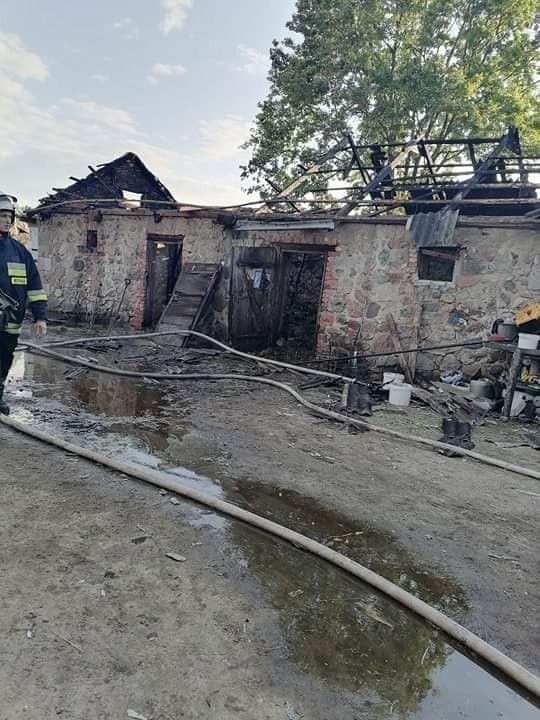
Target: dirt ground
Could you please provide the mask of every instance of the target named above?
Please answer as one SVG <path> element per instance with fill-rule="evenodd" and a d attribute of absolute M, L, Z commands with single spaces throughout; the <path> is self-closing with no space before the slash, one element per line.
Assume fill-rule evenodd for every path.
<path fill-rule="evenodd" d="M 284 718 L 298 706 L 313 717 L 335 717 L 334 704 L 349 714 L 360 708 L 352 696 L 339 697 L 328 688 L 318 687 L 288 665 L 274 607 L 258 598 L 241 556 L 216 541 L 200 510 L 184 505 L 180 509 L 153 489 L 130 483 L 98 468 L 0 429 L 2 508 L 2 667 L 0 671 L 1 718 L 122 718 L 131 709 L 148 718 Z M 184 553 L 185 562 L 176 562 L 166 557 L 166 552 Z"/>
<path fill-rule="evenodd" d="M 283 406 L 283 399 L 264 389 L 265 401 L 259 398 L 259 407 L 272 405 L 279 417 L 251 420 L 252 402 L 230 397 L 227 403 L 216 397 L 206 404 L 205 420 L 198 414 L 198 420 L 205 425 L 205 436 L 214 438 L 218 445 L 231 453 L 225 465 L 233 477 L 240 480 L 252 475 L 256 456 L 257 480 L 272 487 L 286 488 L 300 494 L 303 506 L 308 513 L 312 502 L 322 503 L 326 509 L 336 511 L 354 525 L 374 527 L 388 533 L 415 558 L 415 563 L 435 568 L 439 575 L 452 577 L 464 588 L 468 599 L 466 626 L 532 669 L 540 670 L 537 650 L 540 645 L 538 552 L 540 488 L 538 482 L 466 460 L 446 458 L 431 451 L 370 433 L 352 436 L 342 429 L 305 418 L 300 408 Z M 538 467 L 538 455 L 530 451 L 529 467 Z M 355 559 L 366 561 L 349 543 L 347 547 Z"/>
<path fill-rule="evenodd" d="M 341 574 L 255 532 L 185 503 L 177 505 L 153 490 L 0 428 L 2 507 L 2 623 L 1 718 L 86 717 L 90 707 L 99 718 L 126 717 L 129 708 L 148 718 L 358 718 L 533 718 L 539 713 L 419 622 Z M 280 390 L 232 381 L 159 384 L 70 371 L 61 365 L 36 357 L 29 359 L 11 390 L 14 417 L 114 455 L 152 466 L 323 541 L 435 605 L 533 671 L 539 672 L 538 482 L 468 460 L 445 457 L 430 450 L 373 433 L 352 434 L 340 426 L 313 418 Z M 479 451 L 538 468 L 538 452 L 528 447 L 503 448 L 487 440 L 513 445 L 523 431 L 515 424 L 487 424 L 473 433 Z M 430 410 L 412 407 L 400 413 L 378 406 L 371 422 L 437 438 L 440 421 Z M 103 363 L 140 364 L 143 344 L 112 353 L 92 355 Z M 239 363 L 211 357 L 189 365 L 189 372 L 255 369 Z M 339 400 L 336 389 L 305 391 L 312 401 L 333 405 Z M 165 345 L 152 362 L 168 368 Z M 165 556 L 170 550 L 187 558 L 178 564 Z M 298 382 L 298 377 L 279 375 L 277 379 Z M 88 357 L 92 352 L 70 351 Z"/>

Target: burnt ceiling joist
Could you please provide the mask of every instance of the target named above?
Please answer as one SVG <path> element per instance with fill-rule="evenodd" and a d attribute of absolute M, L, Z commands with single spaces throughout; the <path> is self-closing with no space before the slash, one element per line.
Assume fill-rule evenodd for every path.
<path fill-rule="evenodd" d="M 540 205 L 537 190 L 540 185 L 529 181 L 531 173 L 540 173 L 540 157 L 523 155 L 517 127 L 510 127 L 502 137 L 466 137 L 438 139 L 419 137 L 403 142 L 359 144 L 348 134 L 306 168 L 282 190 L 269 180 L 276 194 L 266 199 L 256 214 L 260 216 L 292 210 L 299 215 L 320 212 L 344 221 L 352 212 L 373 216 L 388 213 L 406 215 L 431 214 L 444 210 L 453 214 L 474 215 L 533 216 Z M 349 184 L 339 184 L 339 178 Z M 449 229 L 453 223 L 445 223 Z"/>

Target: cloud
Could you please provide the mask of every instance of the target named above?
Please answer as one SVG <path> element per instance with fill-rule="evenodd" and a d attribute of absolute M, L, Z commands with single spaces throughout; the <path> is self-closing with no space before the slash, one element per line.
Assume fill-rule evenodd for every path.
<path fill-rule="evenodd" d="M 86 125 L 99 126 L 113 132 L 120 134 L 124 133 L 129 136 L 134 132 L 135 128 L 134 122 L 130 114 L 126 111 L 122 109 L 112 108 L 98 104 L 91 100 L 63 99 L 57 108 L 69 116 L 77 119 Z"/>
<path fill-rule="evenodd" d="M 21 152 L 21 148 L 26 147 L 26 143 L 33 137 L 35 128 L 43 127 L 47 122 L 49 114 L 36 105 L 30 92 L 20 83 L 10 79 L 0 73 L 0 132 L 2 139 L 0 146 L 0 159 L 5 160 Z"/>
<path fill-rule="evenodd" d="M 122 34 L 125 38 L 130 40 L 137 39 L 140 34 L 140 29 L 137 23 L 130 17 L 126 17 L 118 20 L 111 24 L 112 29 Z"/>
<path fill-rule="evenodd" d="M 244 155 L 237 147 L 246 139 L 250 124 L 236 115 L 227 115 L 220 119 L 200 121 L 198 137 L 185 140 L 176 135 L 173 141 L 152 136 L 143 129 L 127 109 L 99 103 L 91 98 L 62 98 L 52 105 L 46 104 L 31 92 L 31 81 L 46 78 L 46 67 L 39 57 L 26 49 L 18 39 L 10 40 L 10 49 L 18 48 L 17 56 L 0 54 L 0 158 L 5 185 L 3 189 L 19 197 L 22 204 L 33 204 L 53 187 L 66 187 L 70 175 L 81 177 L 88 173 L 87 166 L 109 161 L 129 151 L 137 153 L 149 167 L 166 184 L 177 199 L 184 202 L 219 205 L 240 202 L 246 197 L 241 193 L 238 167 Z M 158 71 L 164 73 L 163 77 L 174 77 L 176 72 Z"/>
<path fill-rule="evenodd" d="M 153 84 L 157 83 L 159 78 L 170 78 L 182 76 L 186 73 L 186 68 L 179 64 L 169 64 L 157 63 L 153 65 L 147 79 Z"/>
<path fill-rule="evenodd" d="M 47 116 L 45 112 L 34 104 L 33 97 L 29 90 L 24 86 L 24 81 L 45 80 L 49 74 L 47 66 L 43 60 L 35 53 L 27 49 L 20 38 L 16 35 L 0 33 L 0 131 L 2 138 L 0 145 L 0 160 L 10 157 L 27 138 L 29 129 L 21 119 L 22 114 L 26 115 L 30 127 L 41 124 Z"/>
<path fill-rule="evenodd" d="M 181 30 L 183 27 L 187 18 L 189 11 L 192 8 L 193 0 L 162 0 L 161 4 L 164 12 L 164 16 L 160 26 L 163 34 L 167 35 L 174 30 Z"/>
<path fill-rule="evenodd" d="M 200 123 L 200 136 L 187 153 L 182 153 L 170 143 L 154 140 L 141 129 L 131 114 L 123 109 L 100 104 L 92 100 L 67 98 L 45 109 L 23 86 L 3 78 L 0 82 L 0 133 L 4 139 L 0 146 L 3 175 L 10 178 L 8 189 L 20 198 L 22 203 L 34 204 L 53 187 L 65 187 L 71 174 L 80 178 L 87 173 L 87 165 L 107 162 L 129 151 L 137 153 L 149 167 L 167 186 L 179 201 L 201 204 L 228 204 L 243 201 L 238 168 L 241 153 L 236 148 L 245 138 L 242 128 L 248 126 L 238 118 L 229 117 L 217 122 L 208 121 Z"/>
<path fill-rule="evenodd" d="M 37 54 L 27 49 L 19 36 L 0 32 L 0 71 L 20 80 L 44 80 L 50 75 L 46 64 Z"/>
<path fill-rule="evenodd" d="M 238 116 L 229 114 L 219 119 L 211 121 L 204 120 L 200 122 L 200 133 L 201 137 L 200 152 L 204 159 L 219 161 L 241 156 L 240 146 L 248 139 L 251 127 L 251 123 Z"/>
<path fill-rule="evenodd" d="M 109 81 L 109 76 L 103 74 L 97 73 L 91 75 L 91 79 L 97 82 L 101 83 L 105 83 Z"/>
<path fill-rule="evenodd" d="M 240 64 L 236 65 L 235 69 L 250 75 L 266 75 L 269 68 L 269 58 L 267 54 L 250 47 L 240 44 L 237 48 L 240 58 Z"/>

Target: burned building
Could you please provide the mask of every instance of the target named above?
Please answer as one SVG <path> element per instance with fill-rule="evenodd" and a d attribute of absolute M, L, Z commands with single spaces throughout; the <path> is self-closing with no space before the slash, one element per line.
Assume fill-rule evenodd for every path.
<path fill-rule="evenodd" d="M 120 202 L 140 203 L 142 207 L 153 208 L 175 207 L 175 201 L 171 193 L 134 153 L 129 152 L 110 162 L 98 165 L 97 169 L 89 165 L 90 174 L 86 177 L 81 179 L 72 176 L 73 183 L 65 188 L 53 188 L 53 192 L 40 200 L 39 204 L 42 209 L 46 207 L 51 211 L 70 206 L 82 200 L 92 200 L 99 203 L 100 207 L 117 207 Z M 41 210 L 41 216 L 47 215 L 47 210 Z"/>
<path fill-rule="evenodd" d="M 126 155 L 44 201 L 33 213 L 39 229 L 40 265 L 50 291 L 52 312 L 87 321 L 116 321 L 136 328 L 162 326 L 184 328 L 203 327 L 245 349 L 261 349 L 276 344 L 325 356 L 337 352 L 347 353 L 355 346 L 366 352 L 391 352 L 399 342 L 404 348 L 422 344 L 445 344 L 486 335 L 495 319 L 509 316 L 540 297 L 539 201 L 534 177 L 540 170 L 540 160 L 522 154 L 517 133 L 513 128 L 501 138 L 434 140 L 414 140 L 396 147 L 378 145 L 358 146 L 347 136 L 283 190 L 251 209 L 225 210 L 176 204 L 168 190 L 132 155 Z M 479 353 L 463 349 L 418 356 L 418 369 L 429 373 L 457 363 L 472 375 L 479 361 Z M 142 168 L 138 183 L 126 180 L 125 164 Z M 330 193 L 328 179 L 341 177 L 341 186 Z M 97 199 L 104 183 L 110 188 L 110 194 Z M 139 193 L 138 202 L 126 197 L 125 191 Z M 74 198 L 88 190 L 90 198 Z"/>
<path fill-rule="evenodd" d="M 53 188 L 54 192 L 41 200 L 37 209 L 30 215 L 38 231 L 41 270 L 51 290 L 51 311 L 59 316 L 85 322 L 109 323 L 113 321 L 138 327 L 153 325 L 158 319 L 171 293 L 179 273 L 184 234 L 166 214 L 175 212 L 176 204 L 171 193 L 134 153 L 128 153 L 112 161 L 94 168 L 89 166 L 90 174 L 84 179 L 71 178 L 74 182 L 66 188 Z"/>

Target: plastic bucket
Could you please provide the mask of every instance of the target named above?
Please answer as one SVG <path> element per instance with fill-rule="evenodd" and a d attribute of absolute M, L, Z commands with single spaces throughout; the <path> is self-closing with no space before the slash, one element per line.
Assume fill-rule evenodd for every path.
<path fill-rule="evenodd" d="M 537 349 L 540 339 L 540 335 L 535 334 L 523 333 L 519 333 L 518 347 L 522 349 L 530 349 L 534 350 Z"/>
<path fill-rule="evenodd" d="M 391 383 L 395 383 L 402 384 L 405 378 L 403 374 L 391 372 L 384 372 L 383 377 L 383 385 L 386 386 Z"/>
<path fill-rule="evenodd" d="M 389 386 L 389 403 L 396 406 L 405 407 L 409 405 L 410 403 L 412 392 L 412 386 L 408 384 L 403 384 L 391 383 Z"/>
<path fill-rule="evenodd" d="M 488 380 L 482 379 L 478 380 L 470 380 L 470 392 L 473 397 L 478 398 L 484 398 L 489 397 L 489 391 L 491 384 Z"/>
<path fill-rule="evenodd" d="M 517 391 L 514 394 L 511 407 L 510 414 L 511 417 L 518 417 L 525 408 L 527 401 L 533 397 L 526 393 Z"/>

